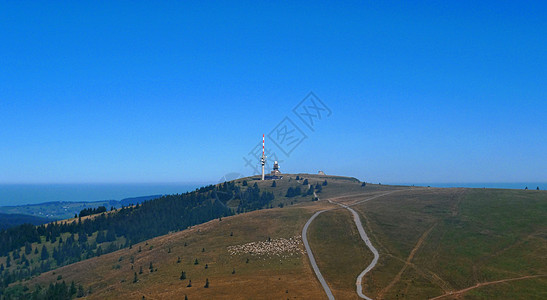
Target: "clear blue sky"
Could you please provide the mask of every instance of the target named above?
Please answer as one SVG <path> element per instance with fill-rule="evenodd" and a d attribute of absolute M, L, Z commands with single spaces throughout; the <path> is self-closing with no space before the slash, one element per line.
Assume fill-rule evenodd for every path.
<path fill-rule="evenodd" d="M 242 158 L 286 116 L 308 136 L 282 163 L 281 171 L 347 175 L 375 182 L 547 182 L 547 1 L 448 1 L 421 3 L 414 1 L 365 1 L 347 2 L 289 1 L 276 3 L 236 2 L 195 3 L 128 1 L 0 1 L 0 183 L 135 182 L 193 182 L 214 181 L 230 171 L 251 175 Z M 315 123 L 312 132 L 291 110 L 312 90 L 332 112 Z"/>

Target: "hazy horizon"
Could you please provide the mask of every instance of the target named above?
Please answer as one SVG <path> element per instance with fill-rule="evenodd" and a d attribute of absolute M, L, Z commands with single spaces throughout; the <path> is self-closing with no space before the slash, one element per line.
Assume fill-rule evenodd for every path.
<path fill-rule="evenodd" d="M 128 183 L 122 184 L 73 184 L 0 184 L 0 206 L 11 206 L 59 201 L 64 202 L 94 201 L 111 200 L 120 200 L 128 198 L 164 194 L 172 194 L 183 193 L 190 191 L 202 186 L 204 184 L 188 183 L 168 183 L 132 184 Z"/>
<path fill-rule="evenodd" d="M 169 194 L 184 193 L 209 184 L 213 184 L 218 182 L 207 182 L 203 183 L 93 183 L 65 183 L 49 184 L 45 183 L 31 184 L 0 184 L 0 206 L 13 206 L 57 201 L 66 202 L 115 200 L 120 200 L 127 198 L 160 194 Z M 547 182 L 470 182 L 464 183 L 416 182 L 412 183 L 390 182 L 370 182 L 376 184 L 381 183 L 385 185 L 409 185 L 439 187 L 494 188 L 511 189 L 523 189 L 527 187 L 532 190 L 539 186 L 542 191 L 547 187 Z"/>

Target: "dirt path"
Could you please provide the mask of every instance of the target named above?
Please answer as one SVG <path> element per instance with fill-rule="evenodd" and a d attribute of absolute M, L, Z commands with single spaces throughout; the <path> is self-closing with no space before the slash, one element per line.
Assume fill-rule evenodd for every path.
<path fill-rule="evenodd" d="M 329 210 L 322 210 L 315 213 L 306 223 L 302 231 L 302 240 L 309 259 L 317 278 L 321 284 L 329 300 L 335 299 L 329 287 L 321 273 L 318 267 L 313 254 L 309 245 L 307 237 L 307 231 L 309 226 L 314 219 L 320 214 Z"/>
<path fill-rule="evenodd" d="M 525 276 L 516 278 L 512 278 L 494 281 L 486 282 L 479 283 L 474 286 L 469 287 L 461 290 L 447 293 L 430 299 L 431 300 L 441 299 L 445 297 L 452 296 L 458 296 L 463 294 L 473 289 L 478 288 L 484 286 L 495 284 L 508 282 L 527 279 L 542 277 L 547 277 L 547 275 L 528 275 L 530 276 Z"/>
<path fill-rule="evenodd" d="M 364 229 L 358 213 L 354 210 L 351 207 L 371 200 L 397 192 L 404 191 L 406 190 L 394 190 L 372 196 L 362 200 L 347 205 L 333 201 L 362 196 L 367 196 L 367 194 L 363 194 L 349 195 L 328 199 L 328 202 L 347 209 L 352 213 L 354 222 L 356 225 L 361 238 L 373 254 L 374 256 L 372 261 L 358 276 L 356 280 L 356 291 L 359 297 L 364 299 L 373 300 L 362 292 L 362 283 L 364 276 L 374 268 L 378 262 L 379 256 L 377 249 L 373 246 Z M 306 223 L 302 232 L 302 239 L 312 267 L 326 294 L 329 299 L 334 299 L 332 292 L 321 273 L 316 262 L 307 239 L 307 230 L 312 221 L 320 214 L 326 211 L 332 210 L 337 208 L 332 208 L 330 209 L 322 210 L 315 213 Z M 317 197 L 317 195 L 314 191 L 314 196 Z"/>
<path fill-rule="evenodd" d="M 373 300 L 365 295 L 362 290 L 362 282 L 363 278 L 371 269 L 375 267 L 377 263 L 379 258 L 379 254 L 376 248 L 372 244 L 369 239 L 363 227 L 359 216 L 356 211 L 349 207 L 345 207 L 353 214 L 354 221 L 357 227 L 360 234 L 361 238 L 365 243 L 369 249 L 373 252 L 374 257 L 372 261 L 358 276 L 356 280 L 356 291 L 359 297 L 369 300 Z"/>
<path fill-rule="evenodd" d="M 435 223 L 434 225 L 427 230 L 419 239 L 415 246 L 411 251 L 403 266 L 400 271 L 399 271 L 391 282 L 383 289 L 382 289 L 378 295 L 378 299 L 383 299 L 384 296 L 386 292 L 390 290 L 400 279 L 405 270 L 411 265 L 411 262 L 414 256 L 419 249 L 426 238 L 436 225 Z"/>
<path fill-rule="evenodd" d="M 379 254 L 376 248 L 373 246 L 364 229 L 358 213 L 350 207 L 371 200 L 393 193 L 398 191 L 391 191 L 389 192 L 373 196 L 363 200 L 347 205 L 335 202 L 330 199 L 328 201 L 332 203 L 336 204 L 347 209 L 352 213 L 355 225 L 356 225 L 359 232 L 361 238 L 374 255 L 372 262 L 359 274 L 356 280 L 356 291 L 359 297 L 364 299 L 371 300 L 373 299 L 364 294 L 362 290 L 362 282 L 365 275 L 376 266 L 379 258 Z M 339 197 L 334 199 L 340 199 Z"/>

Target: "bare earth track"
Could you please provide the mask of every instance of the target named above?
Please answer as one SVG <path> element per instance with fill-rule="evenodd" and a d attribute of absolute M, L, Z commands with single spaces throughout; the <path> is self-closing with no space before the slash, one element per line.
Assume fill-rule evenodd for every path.
<path fill-rule="evenodd" d="M 307 235 L 307 231 L 312 221 L 320 214 L 329 210 L 322 210 L 315 213 L 306 223 L 303 229 L 302 234 L 302 239 L 311 265 L 315 273 L 317 278 L 321 284 L 324 290 L 327 295 L 328 299 L 335 299 L 329 287 L 321 273 L 318 267 L 315 259 L 308 242 Z"/>
<path fill-rule="evenodd" d="M 372 261 L 358 276 L 356 280 L 356 291 L 359 297 L 364 299 L 371 300 L 373 299 L 364 294 L 362 290 L 362 283 L 363 277 L 375 267 L 379 258 L 379 254 L 377 250 L 370 241 L 363 227 L 358 213 L 349 206 L 355 205 L 381 197 L 396 192 L 394 191 L 388 192 L 373 196 L 357 202 L 347 205 L 333 201 L 334 200 L 340 200 L 343 198 L 352 198 L 361 195 L 351 195 L 329 199 L 327 201 L 347 209 L 352 213 L 354 222 L 357 227 L 361 238 L 373 254 L 374 256 Z M 328 209 L 317 212 L 308 220 L 303 229 L 302 233 L 302 237 L 306 251 L 313 269 L 316 275 L 329 299 L 334 299 L 332 292 L 321 273 L 318 267 L 308 242 L 307 237 L 307 230 L 312 221 L 320 214 L 326 211 L 332 210 L 333 209 Z M 313 194 L 317 197 L 315 193 Z"/>
<path fill-rule="evenodd" d="M 547 275 L 528 275 L 530 276 L 525 276 L 516 278 L 512 278 L 494 281 L 486 282 L 479 283 L 473 286 L 457 291 L 447 293 L 430 299 L 431 300 L 441 299 L 447 297 L 451 296 L 454 297 L 458 297 L 471 290 L 484 286 L 502 283 L 514 281 L 534 278 L 543 277 L 547 277 Z"/>
<path fill-rule="evenodd" d="M 413 249 L 412 250 L 400 271 L 396 274 L 395 278 L 383 289 L 382 289 L 378 295 L 378 299 L 383 299 L 386 292 L 392 288 L 400 279 L 405 270 L 411 265 L 411 262 L 414 256 L 419 249 L 423 242 L 434 228 L 437 225 L 435 224 L 426 231 L 420 238 Z"/>

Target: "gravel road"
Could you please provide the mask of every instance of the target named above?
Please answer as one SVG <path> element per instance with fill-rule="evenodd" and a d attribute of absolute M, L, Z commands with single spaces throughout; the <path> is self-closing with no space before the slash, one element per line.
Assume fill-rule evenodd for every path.
<path fill-rule="evenodd" d="M 328 198 L 328 202 L 335 204 L 347 209 L 352 213 L 354 222 L 358 229 L 361 238 L 372 252 L 374 256 L 372 261 L 358 276 L 356 280 L 356 291 L 359 297 L 368 300 L 373 300 L 362 292 L 362 280 L 365 275 L 376 266 L 379 258 L 379 254 L 377 250 L 370 241 L 363 227 L 358 213 L 350 207 L 361 203 L 381 197 L 397 191 L 393 191 L 367 198 L 361 201 L 359 201 L 348 206 L 340 203 L 335 202 Z M 329 299 L 335 299 L 329 287 L 319 269 L 316 262 L 307 238 L 307 230 L 312 221 L 320 214 L 333 209 L 329 209 L 327 210 L 322 210 L 315 213 L 306 223 L 302 232 L 302 239 L 312 267 L 316 275 Z M 317 197 L 315 191 L 313 196 Z"/>
<path fill-rule="evenodd" d="M 328 285 L 322 275 L 316 263 L 315 259 L 308 242 L 307 235 L 307 231 L 309 226 L 314 219 L 320 214 L 328 210 L 323 210 L 315 213 L 306 223 L 303 229 L 302 234 L 302 239 L 311 264 L 314 271 L 317 277 L 326 293 L 329 300 L 335 299 Z"/>

